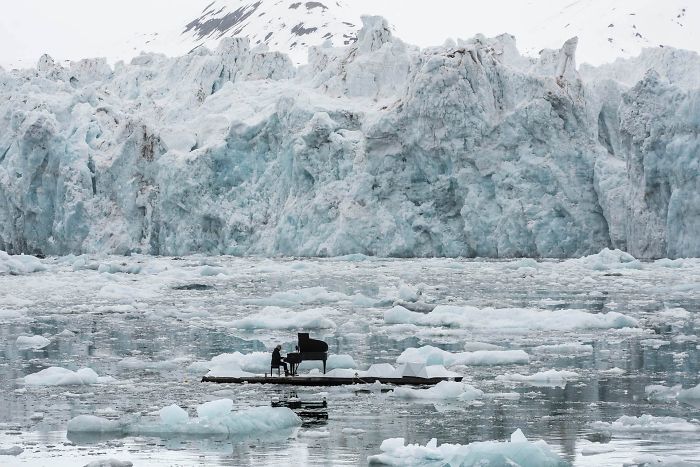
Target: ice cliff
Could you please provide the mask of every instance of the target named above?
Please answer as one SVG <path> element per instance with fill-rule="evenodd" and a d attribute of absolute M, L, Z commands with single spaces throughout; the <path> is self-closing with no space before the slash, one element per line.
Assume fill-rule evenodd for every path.
<path fill-rule="evenodd" d="M 359 253 L 384 256 L 576 257 L 608 248 L 620 248 L 638 257 L 700 256 L 700 58 L 694 53 L 665 48 L 598 68 L 576 69 L 575 38 L 558 50 L 544 50 L 536 61 L 519 55 L 513 36 L 479 37 L 421 50 L 393 37 L 383 18 L 366 17 L 357 43 L 343 48 L 312 47 L 309 64 L 296 69 L 286 55 L 251 47 L 246 39 L 225 39 L 214 52 L 201 48 L 175 59 L 149 54 L 111 68 L 102 60 L 83 60 L 64 67 L 44 55 L 34 70 L 0 71 L 0 251 L 53 254 L 88 252 L 171 254 L 191 253 L 326 256 Z"/>

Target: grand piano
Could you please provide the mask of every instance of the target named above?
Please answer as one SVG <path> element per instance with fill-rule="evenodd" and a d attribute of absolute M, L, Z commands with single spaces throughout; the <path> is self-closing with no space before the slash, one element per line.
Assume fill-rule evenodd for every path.
<path fill-rule="evenodd" d="M 287 354 L 285 361 L 290 364 L 290 374 L 296 375 L 299 364 L 304 361 L 323 361 L 323 373 L 326 374 L 326 364 L 328 356 L 328 344 L 323 341 L 309 338 L 309 333 L 298 333 L 298 339 L 297 352 Z"/>

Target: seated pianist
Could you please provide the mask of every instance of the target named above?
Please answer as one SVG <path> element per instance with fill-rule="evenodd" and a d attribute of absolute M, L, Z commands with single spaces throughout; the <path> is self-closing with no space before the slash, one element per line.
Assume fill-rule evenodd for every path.
<path fill-rule="evenodd" d="M 281 351 L 282 345 L 277 345 L 272 353 L 271 365 L 271 369 L 279 369 L 280 365 L 284 367 L 285 376 L 289 376 L 289 371 L 288 366 L 284 359 L 281 355 Z"/>

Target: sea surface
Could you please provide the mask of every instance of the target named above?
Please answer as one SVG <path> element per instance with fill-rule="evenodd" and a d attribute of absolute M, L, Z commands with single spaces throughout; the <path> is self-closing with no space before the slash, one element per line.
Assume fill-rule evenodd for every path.
<path fill-rule="evenodd" d="M 409 443 L 469 443 L 488 440 L 505 441 L 519 427 L 530 440 L 543 439 L 568 463 L 579 466 L 620 466 L 644 455 L 675 456 L 700 466 L 700 407 L 668 397 L 653 398 L 644 389 L 651 385 L 694 387 L 700 383 L 700 260 L 642 262 L 596 257 L 565 261 L 490 261 L 447 259 L 382 260 L 356 256 L 334 259 L 277 259 L 221 257 L 162 258 L 134 256 L 46 258 L 46 271 L 0 278 L 0 450 L 19 445 L 24 451 L 16 456 L 0 456 L 0 465 L 65 466 L 112 458 L 140 465 L 205 465 L 209 466 L 366 465 L 368 456 L 379 453 L 383 439 L 402 437 Z M 333 322 L 330 328 L 306 328 L 312 337 L 328 341 L 331 354 L 351 354 L 358 369 L 385 362 L 394 364 L 404 349 L 430 345 L 456 353 L 490 344 L 529 353 L 529 364 L 451 367 L 487 396 L 469 403 L 455 400 L 407 400 L 382 392 L 352 388 L 291 388 L 249 385 L 239 386 L 200 383 L 203 371 L 197 364 L 224 353 L 270 352 L 278 342 L 291 352 L 298 329 L 275 329 L 274 318 L 247 329 L 236 329 L 236 320 L 261 314 L 266 307 L 279 306 L 280 312 L 322 309 L 317 313 Z M 190 439 L 174 436 L 142 437 L 67 433 L 67 422 L 76 415 L 89 414 L 115 419 L 150 419 L 158 409 L 174 403 L 193 413 L 198 403 L 225 398 L 233 399 L 235 410 L 266 405 L 295 396 L 305 401 L 327 400 L 327 418 L 306 418 L 299 429 L 245 436 Z M 483 309 L 483 316 L 471 323 L 448 326 L 386 323 L 383 316 L 398 301 L 416 301 L 423 305 L 471 306 Z M 636 325 L 624 328 L 586 329 L 565 320 L 544 326 L 520 321 L 518 310 L 559 311 L 581 310 L 591 314 L 620 313 L 635 320 Z M 90 367 L 101 376 L 114 376 L 115 382 L 74 386 L 30 386 L 22 378 L 51 366 L 76 369 Z M 681 418 L 699 429 L 682 432 L 661 428 L 626 431 L 596 428 L 594 424 L 642 414 Z M 507 374 L 529 375 L 549 369 L 572 371 L 579 375 L 561 384 L 526 384 L 497 378 Z M 51 342 L 42 349 L 19 348 L 18 336 L 46 336 Z M 541 346 L 574 343 L 590 345 L 588 352 L 548 351 Z M 489 309 L 511 309 L 512 320 L 490 320 Z M 581 452 L 595 443 L 604 443 L 612 452 L 585 456 Z"/>

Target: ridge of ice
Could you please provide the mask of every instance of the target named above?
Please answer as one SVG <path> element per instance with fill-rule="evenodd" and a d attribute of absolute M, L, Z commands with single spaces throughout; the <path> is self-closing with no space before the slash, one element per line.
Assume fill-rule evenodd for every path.
<path fill-rule="evenodd" d="M 544 310 L 516 308 L 512 309 L 479 308 L 471 306 L 438 305 L 432 312 L 426 313 L 411 312 L 402 307 L 395 307 L 384 313 L 384 320 L 386 324 L 414 324 L 420 326 L 443 326 L 470 329 L 493 329 L 505 332 L 523 332 L 529 330 L 566 330 L 589 329 L 617 329 L 627 327 L 635 327 L 639 324 L 637 320 L 617 312 L 610 312 L 603 314 L 596 314 L 578 310 Z"/>
<path fill-rule="evenodd" d="M 405 445 L 404 438 L 385 439 L 380 446 L 381 454 L 369 456 L 368 460 L 370 465 L 415 466 L 440 465 L 455 465 L 466 466 L 489 465 L 517 465 L 523 467 L 553 467 L 563 465 L 563 460 L 542 440 L 531 442 L 527 440 L 519 429 L 511 437 L 511 441 L 501 442 L 494 441 L 476 442 L 466 445 L 443 444 L 438 447 L 436 438 L 432 440 L 424 446 L 413 444 Z"/>
<path fill-rule="evenodd" d="M 101 383 L 110 383 L 115 381 L 114 377 L 108 376 L 100 377 L 95 371 L 89 368 L 85 368 L 74 371 L 60 367 L 50 367 L 35 373 L 24 376 L 24 383 L 29 386 L 52 386 L 75 385 L 89 385 Z"/>
<path fill-rule="evenodd" d="M 403 351 L 397 358 L 397 363 L 422 363 L 428 365 L 443 365 L 447 366 L 460 365 L 494 365 L 527 364 L 529 361 L 529 356 L 524 350 L 480 350 L 472 352 L 464 352 L 454 353 L 431 346 L 425 346 L 418 348 L 409 348 Z"/>
<path fill-rule="evenodd" d="M 295 68 L 287 56 L 251 47 L 248 40 L 225 38 L 214 52 L 201 48 L 177 58 L 147 53 L 111 68 L 102 60 L 84 60 L 67 68 L 45 55 L 34 69 L 0 72 L 0 249 L 16 253 L 258 254 L 300 256 L 366 255 L 400 257 L 445 256 L 571 258 L 619 248 L 639 258 L 700 256 L 697 150 L 698 112 L 697 55 L 668 48 L 586 74 L 583 81 L 575 67 L 575 39 L 532 60 L 519 54 L 513 36 L 482 37 L 419 50 L 394 37 L 384 18 L 365 17 L 357 42 L 346 47 L 311 47 L 308 66 Z M 32 270 L 39 265 L 19 264 L 0 253 L 0 272 Z M 202 273 L 222 272 L 207 267 Z M 627 83 L 609 78 L 628 77 Z M 637 267 L 623 262 L 615 267 Z"/>
<path fill-rule="evenodd" d="M 302 422 L 295 413 L 287 408 L 259 407 L 231 412 L 233 403 L 229 400 L 207 402 L 196 407 L 200 417 L 190 418 L 185 410 L 174 404 L 159 410 L 159 421 L 139 420 L 112 420 L 91 415 L 82 415 L 72 418 L 68 423 L 67 429 L 69 433 L 112 433 L 116 435 L 147 436 L 178 436 L 245 435 L 258 432 L 273 431 L 300 426 Z"/>
<path fill-rule="evenodd" d="M 598 421 L 591 424 L 594 429 L 624 432 L 694 432 L 700 431 L 700 425 L 689 422 L 681 418 L 671 417 L 658 417 L 647 414 L 644 414 L 638 417 L 632 416 L 623 416 L 612 422 L 606 422 Z"/>
<path fill-rule="evenodd" d="M 516 382 L 525 383 L 534 386 L 555 386 L 565 387 L 568 382 L 579 378 L 579 374 L 575 372 L 564 370 L 552 370 L 543 371 L 529 375 L 523 375 L 516 373 L 507 373 L 496 377 L 496 381 L 507 382 Z"/>

